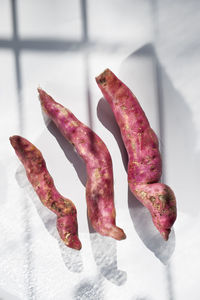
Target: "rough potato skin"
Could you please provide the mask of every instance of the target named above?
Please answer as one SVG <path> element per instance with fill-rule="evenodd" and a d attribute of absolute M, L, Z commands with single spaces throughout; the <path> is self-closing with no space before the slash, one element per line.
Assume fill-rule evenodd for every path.
<path fill-rule="evenodd" d="M 41 89 L 38 89 L 41 105 L 43 109 L 56 125 L 66 139 L 72 143 L 78 153 L 86 163 L 87 174 L 86 195 L 88 214 L 91 224 L 96 231 L 103 235 L 112 237 L 118 240 L 124 239 L 125 237 L 124 231 L 115 225 L 115 210 L 114 203 L 113 180 L 112 161 L 107 148 L 101 139 L 88 127 L 79 121 L 69 110 L 53 100 L 46 92 Z"/>
<path fill-rule="evenodd" d="M 79 250 L 81 249 L 81 243 L 78 237 L 77 212 L 74 204 L 69 199 L 65 198 L 59 194 L 55 187 L 54 182 L 47 169 L 46 164 L 43 157 L 41 153 L 34 145 L 24 138 L 19 136 L 10 136 L 10 141 L 18 157 L 24 166 L 25 168 L 28 179 L 43 204 L 57 215 L 57 229 L 59 233 L 61 238 L 68 247 L 73 248 Z"/>
<path fill-rule="evenodd" d="M 152 216 L 153 222 L 165 240 L 167 240 L 172 226 L 176 218 L 176 201 L 173 191 L 166 185 L 159 182 L 162 172 L 162 165 L 157 136 L 151 128 L 146 116 L 137 99 L 126 85 L 121 81 L 107 68 L 103 73 L 96 77 L 96 81 L 103 94 L 103 95 L 110 105 L 112 109 L 120 129 L 123 140 L 129 157 L 128 170 L 128 180 L 130 188 L 135 197 L 140 201 L 148 208 Z"/>

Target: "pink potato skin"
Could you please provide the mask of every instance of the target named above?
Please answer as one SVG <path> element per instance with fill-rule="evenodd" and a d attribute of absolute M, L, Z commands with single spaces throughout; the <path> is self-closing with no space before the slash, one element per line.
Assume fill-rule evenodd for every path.
<path fill-rule="evenodd" d="M 81 249 L 81 243 L 78 237 L 77 212 L 74 204 L 69 199 L 65 198 L 59 194 L 55 187 L 54 182 L 47 169 L 46 164 L 43 157 L 41 153 L 34 145 L 24 138 L 19 136 L 10 136 L 10 141 L 18 157 L 24 166 L 25 168 L 28 179 L 43 204 L 57 215 L 57 229 L 59 233 L 61 238 L 68 247 L 73 248 L 79 250 Z"/>
<path fill-rule="evenodd" d="M 87 174 L 86 195 L 87 206 L 88 214 L 91 224 L 96 231 L 102 235 L 113 237 L 118 240 L 123 240 L 126 236 L 122 229 L 115 225 L 115 210 L 114 203 L 113 180 L 112 161 L 107 148 L 101 139 L 88 127 L 79 121 L 69 110 L 58 103 L 43 90 L 42 89 L 38 89 L 41 105 L 45 112 L 56 125 L 65 138 L 73 145 L 78 153 L 86 163 Z"/>
<path fill-rule="evenodd" d="M 107 68 L 103 73 L 96 77 L 96 81 L 105 98 L 110 105 L 120 129 L 122 138 L 127 151 L 129 160 L 128 165 L 128 182 L 131 190 L 134 195 L 144 206 L 148 208 L 152 216 L 153 222 L 165 240 L 167 240 L 172 226 L 176 219 L 176 200 L 173 191 L 166 185 L 159 182 L 162 172 L 162 165 L 157 136 L 151 128 L 146 116 L 137 99 L 126 85 L 115 76 L 116 75 Z"/>

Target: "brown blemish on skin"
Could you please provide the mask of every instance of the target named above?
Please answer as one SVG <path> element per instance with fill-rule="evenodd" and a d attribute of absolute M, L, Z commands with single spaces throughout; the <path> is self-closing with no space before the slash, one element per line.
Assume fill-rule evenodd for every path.
<path fill-rule="evenodd" d="M 57 210 L 56 202 L 52 202 L 51 204 L 51 208 L 55 210 Z"/>
<path fill-rule="evenodd" d="M 123 106 L 120 106 L 122 110 L 126 110 L 127 109 L 125 105 L 121 105 Z"/>
<path fill-rule="evenodd" d="M 79 138 L 79 143 L 85 143 L 85 141 L 82 137 L 80 140 Z"/>
<path fill-rule="evenodd" d="M 144 199 L 146 197 L 147 193 L 143 191 L 141 191 L 140 194 L 141 198 Z"/>
<path fill-rule="evenodd" d="M 164 195 L 159 195 L 158 197 L 160 201 L 165 202 L 166 200 L 166 196 Z"/>
<path fill-rule="evenodd" d="M 102 84 L 106 82 L 106 76 L 105 78 L 106 73 L 105 72 L 103 73 L 102 74 L 101 78 L 98 79 L 98 83 L 99 82 Z"/>
<path fill-rule="evenodd" d="M 154 208 L 158 211 L 160 210 L 160 203 L 156 202 L 153 203 Z"/>
<path fill-rule="evenodd" d="M 64 240 L 67 246 L 68 244 L 69 246 L 69 242 L 68 238 L 70 237 L 71 233 L 67 233 L 65 237 L 65 240 Z"/>
<path fill-rule="evenodd" d="M 96 179 L 100 178 L 101 177 L 101 173 L 100 172 L 101 168 L 97 168 L 96 170 L 95 168 L 95 175 Z"/>
<path fill-rule="evenodd" d="M 176 212 L 176 208 L 177 207 L 174 206 L 170 207 L 170 211 L 171 213 L 175 213 Z"/>
<path fill-rule="evenodd" d="M 133 150 L 135 150 L 136 146 L 135 147 L 135 142 L 132 141 L 131 144 Z M 135 164 L 137 163 L 135 162 L 134 162 Z M 139 164 L 139 163 L 138 162 L 138 164 Z"/>
<path fill-rule="evenodd" d="M 45 197 L 43 199 L 44 204 L 46 205 L 50 205 L 51 207 L 50 201 L 51 203 L 52 197 L 52 195 L 51 190 L 49 190 L 47 189 Z"/>
<path fill-rule="evenodd" d="M 154 165 L 153 167 L 152 165 L 150 168 L 150 171 L 154 171 L 155 169 Z"/>
<path fill-rule="evenodd" d="M 150 199 L 151 202 L 154 203 L 156 199 L 155 197 L 151 196 Z"/>
<path fill-rule="evenodd" d="M 65 205 L 67 208 L 72 207 L 72 204 L 70 203 L 71 202 L 64 199 L 63 201 Z M 62 197 L 60 200 L 62 201 Z"/>
<path fill-rule="evenodd" d="M 138 166 L 140 166 L 140 163 L 136 161 L 135 161 L 132 163 Z"/>
<path fill-rule="evenodd" d="M 74 127 L 78 127 L 79 125 L 77 121 L 72 120 L 70 123 L 70 125 L 72 125 Z"/>

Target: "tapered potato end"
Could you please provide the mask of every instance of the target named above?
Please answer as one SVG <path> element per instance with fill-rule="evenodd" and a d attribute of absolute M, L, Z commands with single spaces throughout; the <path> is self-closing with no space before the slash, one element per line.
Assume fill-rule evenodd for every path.
<path fill-rule="evenodd" d="M 68 214 L 70 215 L 62 216 L 57 218 L 57 229 L 61 238 L 65 244 L 67 246 L 74 249 L 79 250 L 80 250 L 82 246 L 80 241 L 78 237 L 78 227 L 76 215 L 72 215 Z"/>
<path fill-rule="evenodd" d="M 109 236 L 117 240 L 121 240 L 126 239 L 126 236 L 123 230 L 120 228 L 116 226 L 114 226 L 109 230 L 108 235 Z"/>
<path fill-rule="evenodd" d="M 104 70 L 101 74 L 96 77 L 95 78 L 98 85 L 102 85 L 106 83 L 106 82 L 109 78 L 109 76 L 113 76 L 114 74 L 110 71 L 111 70 L 107 68 L 107 69 Z"/>
<path fill-rule="evenodd" d="M 69 247 L 74 249 L 79 250 L 82 248 L 82 245 L 77 235 L 71 235 L 69 236 L 64 239 L 64 243 Z"/>
<path fill-rule="evenodd" d="M 165 230 L 160 232 L 164 240 L 167 241 L 169 239 L 169 235 L 171 231 L 171 229 L 167 229 Z"/>

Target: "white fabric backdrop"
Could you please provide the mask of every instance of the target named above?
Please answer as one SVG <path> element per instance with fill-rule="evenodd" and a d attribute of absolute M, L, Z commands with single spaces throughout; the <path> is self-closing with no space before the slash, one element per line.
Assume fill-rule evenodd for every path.
<path fill-rule="evenodd" d="M 1 198 L 0 221 L 0 299 L 81 299 L 174 300 L 199 299 L 200 290 L 198 282 L 200 275 L 200 265 L 199 261 L 200 239 L 199 235 L 200 217 L 198 191 L 200 160 L 200 123 L 199 114 L 200 46 L 199 42 L 200 24 L 200 2 L 180 0 L 154 1 L 138 0 L 80 1 L 11 1 L 1 0 L 0 5 L 0 87 L 1 114 L 0 181 Z M 163 180 L 172 187 L 176 194 L 178 207 L 178 217 L 169 241 L 164 243 L 152 224 L 151 219 L 145 208 L 133 199 L 128 190 L 125 167 L 127 157 L 116 124 L 109 108 L 104 101 L 93 78 L 109 66 L 133 91 L 137 96 L 159 138 L 164 162 Z M 115 201 L 117 216 L 117 224 L 123 228 L 127 235 L 127 239 L 120 242 L 96 234 L 90 229 L 87 221 L 84 184 L 86 180 L 85 167 L 71 147 L 61 136 L 51 123 L 46 126 L 41 112 L 36 89 L 40 85 L 73 112 L 82 121 L 93 128 L 105 142 L 112 156 L 115 182 Z M 24 171 L 8 141 L 8 137 L 14 134 L 21 134 L 35 144 L 43 152 L 49 171 L 53 176 L 58 190 L 74 202 L 78 211 L 79 233 L 83 247 L 81 251 L 77 252 L 67 248 L 60 241 L 54 226 L 55 220 L 54 215 L 42 206 L 26 179 Z"/>

